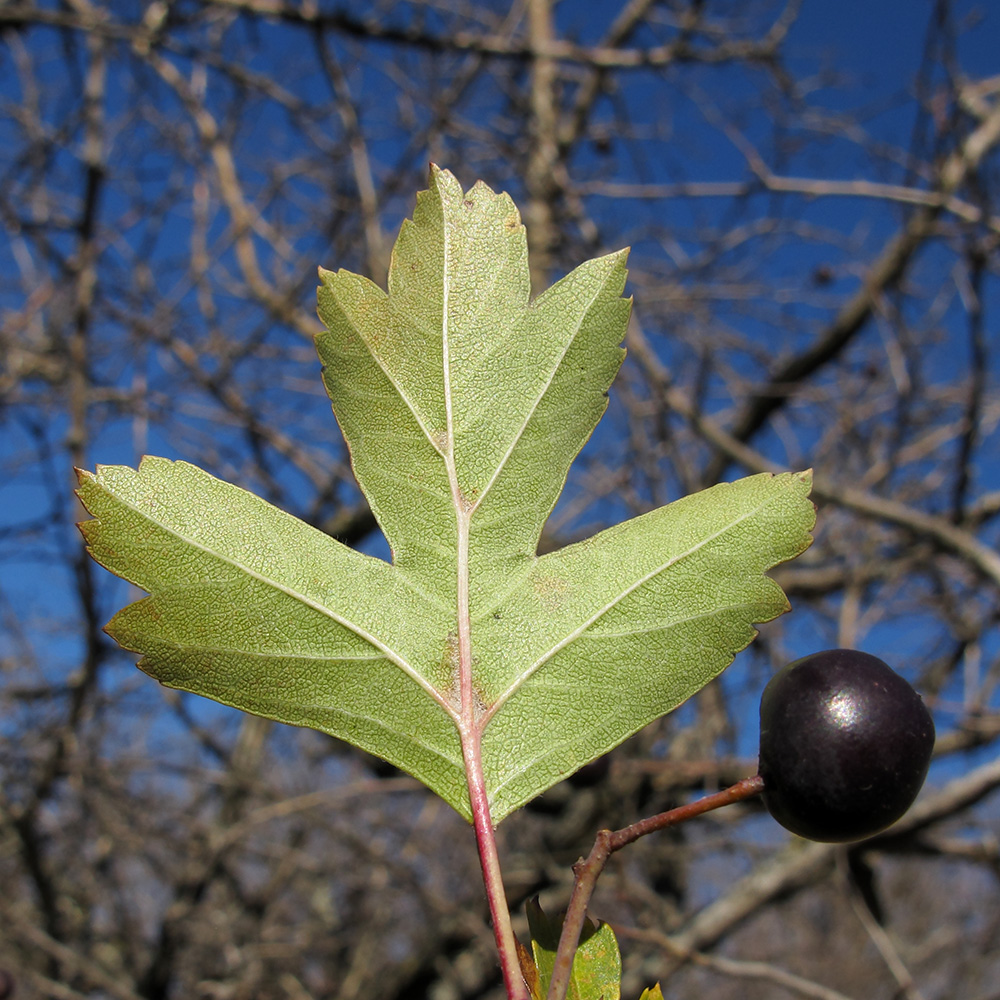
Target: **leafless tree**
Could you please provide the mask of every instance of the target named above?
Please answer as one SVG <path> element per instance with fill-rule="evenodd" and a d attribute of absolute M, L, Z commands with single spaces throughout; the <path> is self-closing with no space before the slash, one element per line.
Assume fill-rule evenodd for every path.
<path fill-rule="evenodd" d="M 836 645 L 864 647 L 903 671 L 934 709 L 940 735 L 928 790 L 897 828 L 849 848 L 793 842 L 755 806 L 736 807 L 635 845 L 609 865 L 591 909 L 614 925 L 625 951 L 626 997 L 659 979 L 667 997 L 974 998 L 1000 997 L 997 795 L 1000 739 L 998 293 L 1000 77 L 976 72 L 966 41 L 998 29 L 996 11 L 947 0 L 907 8 L 927 22 L 923 54 L 883 108 L 838 69 L 838 52 L 803 51 L 796 33 L 820 0 L 619 0 L 613 3 L 267 0 L 9 0 L 0 6 L 0 260 L 0 616 L 0 997 L 138 1000 L 496 999 L 501 991 L 470 830 L 407 776 L 314 732 L 286 729 L 154 686 L 104 637 L 100 626 L 134 594 L 88 561 L 76 532 L 71 470 L 155 453 L 184 458 L 255 491 L 345 541 L 383 551 L 321 390 L 313 347 L 315 266 L 346 267 L 384 281 L 392 239 L 432 161 L 511 193 L 524 212 L 537 288 L 594 253 L 632 244 L 630 352 L 605 421 L 579 460 L 543 542 L 550 548 L 719 480 L 769 468 L 815 468 L 819 521 L 814 547 L 778 575 L 793 604 L 718 683 L 501 826 L 501 854 L 513 906 L 537 894 L 548 909 L 566 905 L 573 863 L 595 834 L 754 772 L 756 698 L 773 669 L 795 654 Z"/>

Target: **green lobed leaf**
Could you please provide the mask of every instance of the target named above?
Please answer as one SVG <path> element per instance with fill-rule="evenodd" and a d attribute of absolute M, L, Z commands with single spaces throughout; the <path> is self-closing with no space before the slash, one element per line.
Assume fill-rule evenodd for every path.
<path fill-rule="evenodd" d="M 470 746 L 480 756 L 494 822 L 685 700 L 720 672 L 754 636 L 753 626 L 787 610 L 784 594 L 763 573 L 806 548 L 813 520 L 808 474 L 762 475 L 715 487 L 539 558 L 537 540 L 574 458 L 606 408 L 608 388 L 620 364 L 629 303 L 623 298 L 625 254 L 619 252 L 585 263 L 532 302 L 529 297 L 526 239 L 514 203 L 479 183 L 465 193 L 453 176 L 435 168 L 392 252 L 388 294 L 358 275 L 322 271 L 318 310 L 328 329 L 316 339 L 327 389 L 350 450 L 354 472 L 393 549 L 393 565 L 359 554 L 254 496 L 185 463 L 145 457 L 138 470 L 107 466 L 81 476 L 80 496 L 95 518 L 81 526 L 95 559 L 151 594 L 115 615 L 107 629 L 120 644 L 141 654 L 140 668 L 163 682 L 279 721 L 315 727 L 378 755 L 419 778 L 468 818 L 466 762 Z"/>

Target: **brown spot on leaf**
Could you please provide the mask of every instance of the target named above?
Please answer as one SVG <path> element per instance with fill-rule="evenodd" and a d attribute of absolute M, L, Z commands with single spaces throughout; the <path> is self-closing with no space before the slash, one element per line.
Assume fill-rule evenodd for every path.
<path fill-rule="evenodd" d="M 456 632 L 452 631 L 447 635 L 441 661 L 442 669 L 442 676 L 450 678 L 451 684 L 449 693 L 450 699 L 455 706 L 459 705 L 461 700 L 461 687 L 459 641 Z"/>
<path fill-rule="evenodd" d="M 477 500 L 479 491 L 477 487 L 473 487 L 468 490 L 459 492 L 459 500 L 462 506 L 463 511 L 467 513 L 473 509 Z"/>
<path fill-rule="evenodd" d="M 533 585 L 535 592 L 546 611 L 553 612 L 561 607 L 570 591 L 570 587 L 564 579 L 557 577 L 540 577 L 535 580 Z"/>

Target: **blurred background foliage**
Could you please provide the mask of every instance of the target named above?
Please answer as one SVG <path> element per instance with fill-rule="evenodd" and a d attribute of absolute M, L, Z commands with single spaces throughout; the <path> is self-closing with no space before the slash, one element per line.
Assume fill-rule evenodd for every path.
<path fill-rule="evenodd" d="M 628 849 L 605 872 L 591 911 L 613 923 L 624 950 L 626 997 L 659 979 L 666 998 L 1000 998 L 998 621 L 1000 494 L 997 241 L 1000 237 L 1000 11 L 982 1 L 823 4 L 817 0 L 368 0 L 6 0 L 0 15 L 0 786 L 0 996 L 62 1000 L 467 1000 L 502 996 L 470 829 L 405 775 L 317 733 L 274 726 L 156 686 L 100 631 L 133 591 L 86 560 L 75 525 L 72 466 L 136 461 L 145 452 L 186 459 L 254 491 L 351 544 L 389 556 L 358 490 L 320 382 L 313 345 L 316 266 L 345 267 L 384 281 L 392 240 L 432 162 L 512 193 L 527 222 L 536 289 L 591 255 L 629 245 L 634 316 L 609 413 L 579 460 L 542 543 L 548 549 L 717 481 L 768 468 L 815 468 L 819 521 L 814 548 L 777 574 L 793 604 L 714 686 L 503 824 L 500 849 L 513 907 L 538 894 L 547 909 L 566 904 L 573 863 L 601 826 L 618 826 L 754 772 L 758 694 L 774 669 L 796 655 L 841 644 L 879 654 L 916 684 L 934 711 L 940 737 L 928 787 L 911 814 L 889 833 L 848 848 L 794 842 L 755 806 L 734 807 Z"/>

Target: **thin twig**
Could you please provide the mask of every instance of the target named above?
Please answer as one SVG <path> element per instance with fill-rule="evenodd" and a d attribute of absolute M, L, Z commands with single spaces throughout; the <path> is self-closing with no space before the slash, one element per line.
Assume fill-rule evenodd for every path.
<path fill-rule="evenodd" d="M 738 782 L 726 789 L 681 806 L 639 821 L 616 831 L 605 830 L 599 831 L 589 857 L 573 866 L 576 880 L 562 928 L 546 1000 L 565 1000 L 569 984 L 573 961 L 585 920 L 587 907 L 599 877 L 611 854 L 646 835 L 678 824 L 723 806 L 754 797 L 763 791 L 763 780 L 758 774 Z"/>

